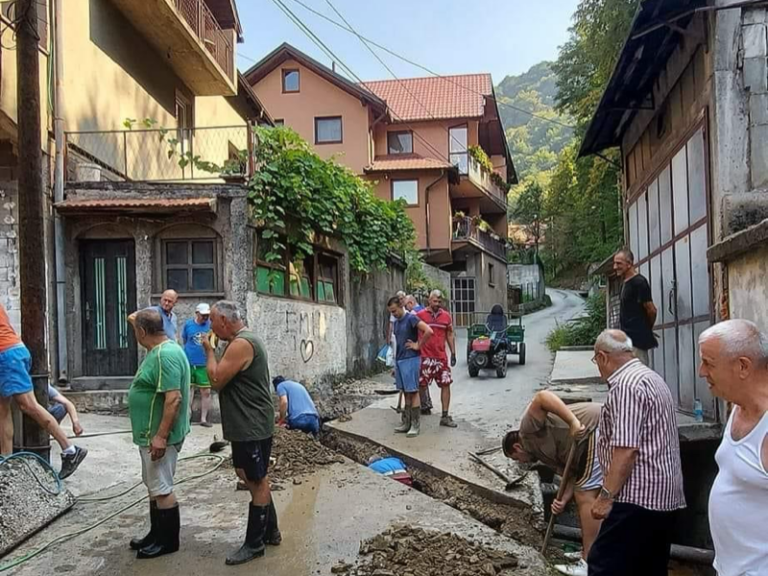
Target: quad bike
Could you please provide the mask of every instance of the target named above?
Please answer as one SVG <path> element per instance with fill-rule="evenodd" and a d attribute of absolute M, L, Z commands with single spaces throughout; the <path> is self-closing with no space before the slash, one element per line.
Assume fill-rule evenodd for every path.
<path fill-rule="evenodd" d="M 505 330 L 490 330 L 488 324 L 473 323 L 468 331 L 467 359 L 470 377 L 477 377 L 481 369 L 495 370 L 497 377 L 502 378 L 506 376 L 507 370 L 507 354 L 518 354 L 518 363 L 524 366 L 526 359 L 526 350 L 524 340 L 524 329 L 521 316 L 507 315 L 508 324 Z"/>

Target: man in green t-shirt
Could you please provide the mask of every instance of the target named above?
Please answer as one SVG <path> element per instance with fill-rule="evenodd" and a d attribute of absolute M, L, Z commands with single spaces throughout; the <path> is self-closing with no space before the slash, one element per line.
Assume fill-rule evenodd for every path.
<path fill-rule="evenodd" d="M 142 479 L 148 490 L 150 501 L 150 531 L 144 538 L 131 540 L 130 547 L 137 551 L 137 558 L 153 558 L 177 551 L 179 547 L 180 518 L 178 504 L 173 491 L 173 480 L 179 451 L 189 430 L 189 411 L 190 367 L 182 347 L 167 337 L 160 314 L 156 309 L 147 308 L 131 316 L 138 343 L 148 351 L 134 379 L 128 395 L 128 402 L 134 443 L 138 446 L 142 464 Z"/>
<path fill-rule="evenodd" d="M 213 306 L 211 312 L 211 327 L 216 336 L 229 343 L 223 355 L 218 361 L 208 339 L 202 340 L 207 358 L 207 369 L 212 388 L 218 392 L 224 438 L 231 442 L 233 464 L 239 477 L 249 489 L 251 496 L 245 541 L 240 549 L 226 559 L 226 565 L 242 564 L 265 554 L 265 544 L 278 545 L 281 540 L 275 507 L 271 497 L 268 474 L 275 420 L 274 402 L 270 382 L 267 353 L 261 340 L 247 328 L 235 303 L 222 300 Z"/>

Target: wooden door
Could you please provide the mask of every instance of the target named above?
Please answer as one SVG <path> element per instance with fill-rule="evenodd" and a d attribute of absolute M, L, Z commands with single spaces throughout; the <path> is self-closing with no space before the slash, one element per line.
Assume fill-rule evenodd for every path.
<path fill-rule="evenodd" d="M 135 249 L 133 240 L 99 240 L 82 242 L 81 278 L 83 291 L 83 307 L 84 376 L 132 376 L 137 368 L 137 346 L 133 331 L 128 325 L 127 315 L 136 309 Z"/>

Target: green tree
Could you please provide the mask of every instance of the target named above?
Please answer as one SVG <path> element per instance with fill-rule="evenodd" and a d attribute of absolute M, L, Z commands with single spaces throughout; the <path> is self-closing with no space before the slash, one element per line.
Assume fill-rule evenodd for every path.
<path fill-rule="evenodd" d="M 531 181 L 522 192 L 516 201 L 513 214 L 518 223 L 524 224 L 528 235 L 534 240 L 535 252 L 538 253 L 542 230 L 542 222 L 545 218 L 544 209 L 544 189 L 535 181 Z"/>

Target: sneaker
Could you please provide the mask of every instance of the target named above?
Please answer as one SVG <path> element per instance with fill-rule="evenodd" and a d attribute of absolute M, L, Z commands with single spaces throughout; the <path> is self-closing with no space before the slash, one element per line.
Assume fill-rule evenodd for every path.
<path fill-rule="evenodd" d="M 569 565 L 557 565 L 553 568 L 560 573 L 569 576 L 588 576 L 588 566 L 586 562 L 581 558 L 578 563 L 573 564 Z"/>
<path fill-rule="evenodd" d="M 582 552 L 580 551 L 574 551 L 576 552 L 572 552 L 564 553 L 564 556 L 567 560 L 575 562 L 582 560 Z"/>
<path fill-rule="evenodd" d="M 59 478 L 63 480 L 74 473 L 85 458 L 88 452 L 86 448 L 75 447 L 74 453 L 70 454 L 61 454 L 62 465 L 59 474 Z"/>
<path fill-rule="evenodd" d="M 456 428 L 457 424 L 455 423 L 450 415 L 446 415 L 441 417 L 439 425 L 452 428 Z"/>
<path fill-rule="evenodd" d="M 207 422 L 200 422 L 200 426 L 204 427 L 209 428 L 213 427 L 213 424 L 209 422 L 205 421 Z"/>

